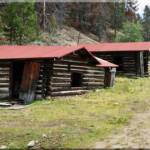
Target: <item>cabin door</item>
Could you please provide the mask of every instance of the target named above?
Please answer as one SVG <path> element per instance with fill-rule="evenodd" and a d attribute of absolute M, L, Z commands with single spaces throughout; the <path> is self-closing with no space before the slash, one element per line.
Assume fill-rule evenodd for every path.
<path fill-rule="evenodd" d="M 24 69 L 23 71 L 21 84 L 20 88 L 19 99 L 23 100 L 25 104 L 31 103 L 35 98 L 35 94 L 37 85 L 37 81 L 39 76 L 40 67 L 40 63 L 34 62 L 26 62 L 24 65 Z"/>

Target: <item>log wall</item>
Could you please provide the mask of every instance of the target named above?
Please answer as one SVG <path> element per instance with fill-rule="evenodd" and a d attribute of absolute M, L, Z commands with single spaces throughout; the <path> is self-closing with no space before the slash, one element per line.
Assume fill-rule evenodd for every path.
<path fill-rule="evenodd" d="M 11 80 L 10 82 L 11 67 L 11 63 L 9 62 L 0 62 L 0 99 L 2 99 L 9 98 L 10 96 L 10 86 Z"/>
<path fill-rule="evenodd" d="M 122 59 L 122 65 L 123 69 L 122 70 L 118 70 L 117 68 L 117 74 L 123 74 L 129 76 L 137 76 L 137 53 L 135 52 L 118 52 L 120 53 L 116 52 L 118 53 L 114 52 L 101 53 L 103 52 L 99 53 L 94 53 L 95 56 L 96 54 L 96 56 L 111 62 L 119 65 L 115 59 L 117 57 L 121 57 Z"/>
<path fill-rule="evenodd" d="M 78 57 L 68 57 L 70 56 L 63 58 L 62 60 L 58 60 L 54 61 L 53 66 L 53 70 L 50 83 L 50 88 L 49 95 L 53 96 L 70 95 L 85 93 L 87 90 L 91 89 L 104 87 L 104 69 L 102 68 L 96 67 L 88 64 L 88 61 L 85 61 L 81 59 L 78 59 Z M 71 74 L 74 72 L 81 73 L 82 75 L 82 86 L 80 87 L 71 87 Z"/>
<path fill-rule="evenodd" d="M 38 80 L 36 92 L 36 99 L 46 98 L 45 97 L 47 96 L 47 92 L 49 91 L 50 82 L 52 73 L 52 67 L 53 61 L 51 60 L 44 60 L 40 62 L 41 66 L 40 67 L 39 79 Z"/>
<path fill-rule="evenodd" d="M 36 93 L 36 97 L 37 99 L 45 97 L 53 96 L 74 95 L 85 93 L 87 91 L 91 89 L 104 87 L 104 79 L 105 73 L 104 68 L 100 68 L 95 66 L 95 64 L 93 64 L 93 65 L 89 63 L 89 59 L 80 58 L 78 55 L 74 54 L 75 55 L 70 55 L 61 59 L 45 61 L 41 62 L 40 75 L 38 82 Z M 71 74 L 74 72 L 81 73 L 82 75 L 82 86 L 80 87 L 72 87 L 71 84 Z"/>

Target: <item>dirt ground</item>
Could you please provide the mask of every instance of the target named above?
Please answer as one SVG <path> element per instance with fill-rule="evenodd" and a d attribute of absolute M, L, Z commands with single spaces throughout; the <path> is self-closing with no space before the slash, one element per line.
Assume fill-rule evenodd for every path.
<path fill-rule="evenodd" d="M 149 104 L 148 109 L 146 112 L 141 113 L 137 113 L 126 127 L 119 131 L 119 133 L 115 133 L 111 136 L 104 140 L 105 141 L 98 142 L 95 144 L 95 148 L 146 148 L 146 149 L 150 148 L 150 101 L 147 103 Z"/>

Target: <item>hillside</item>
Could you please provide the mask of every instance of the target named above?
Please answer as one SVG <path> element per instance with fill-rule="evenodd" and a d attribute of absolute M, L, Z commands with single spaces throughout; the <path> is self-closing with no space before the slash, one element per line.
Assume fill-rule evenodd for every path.
<path fill-rule="evenodd" d="M 32 44 L 47 45 L 73 45 L 89 43 L 99 43 L 96 41 L 97 37 L 96 36 L 90 33 L 88 33 L 84 34 L 79 31 L 78 32 L 75 28 L 71 27 L 64 26 L 63 28 L 59 29 L 54 33 L 47 33 L 49 32 L 41 33 L 41 34 L 39 38 L 39 40 L 32 42 Z"/>
<path fill-rule="evenodd" d="M 11 4 L 4 3 L 0 4 L 0 44 L 30 44 L 28 43 L 55 45 L 70 45 L 78 43 L 90 43 L 92 38 L 94 41 L 105 42 L 112 42 L 116 40 L 117 34 L 118 32 L 122 32 L 124 23 L 134 22 L 141 21 L 141 27 L 143 21 L 136 16 L 136 2 L 132 2 L 127 5 L 125 2 L 121 3 L 111 2 L 113 3 L 89 3 L 91 2 L 85 3 L 70 3 L 56 3 L 58 2 L 51 3 L 42 1 L 44 2 L 24 3 L 9 3 Z M 143 37 L 144 34 L 148 35 L 148 21 L 142 26 L 146 29 L 145 33 L 141 33 Z M 82 32 L 79 37 L 79 31 Z M 3 37 L 3 33 L 4 33 L 6 37 Z M 40 37 L 36 36 L 40 34 Z M 90 39 L 85 37 L 90 37 Z M 7 42 L 9 38 L 9 42 Z"/>

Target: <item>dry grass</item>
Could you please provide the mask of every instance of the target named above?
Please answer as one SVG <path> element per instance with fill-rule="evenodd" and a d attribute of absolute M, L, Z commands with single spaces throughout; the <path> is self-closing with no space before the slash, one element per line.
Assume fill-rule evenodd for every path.
<path fill-rule="evenodd" d="M 124 124 L 128 123 L 129 119 L 136 113 L 146 110 L 147 106 L 146 100 L 150 98 L 150 78 L 137 79 L 117 78 L 115 87 L 111 89 L 107 89 L 97 90 L 81 96 L 67 97 L 54 99 L 50 101 L 42 100 L 44 101 L 37 101 L 26 108 L 21 110 L 0 110 L 0 145 L 6 145 L 10 148 L 26 148 L 29 141 L 34 140 L 38 140 L 38 142 L 34 148 L 44 147 L 45 148 L 88 148 L 92 147 L 93 143 L 102 139 L 109 135 L 114 131 L 121 128 Z M 47 135 L 46 138 L 42 137 L 43 133 Z"/>

